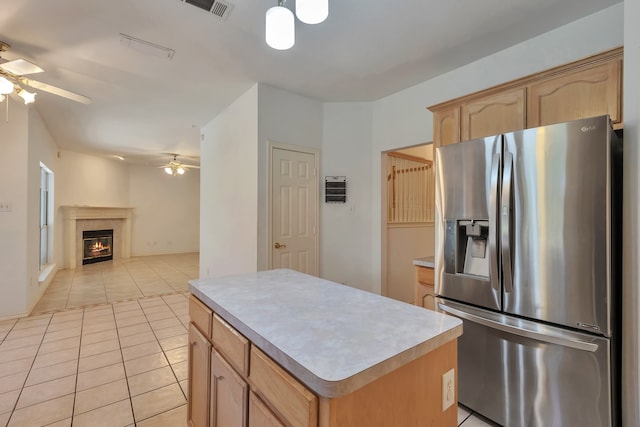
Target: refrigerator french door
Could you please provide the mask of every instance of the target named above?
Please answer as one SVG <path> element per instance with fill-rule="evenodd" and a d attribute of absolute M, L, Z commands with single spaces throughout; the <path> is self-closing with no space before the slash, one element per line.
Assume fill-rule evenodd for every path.
<path fill-rule="evenodd" d="M 439 148 L 436 153 L 436 228 L 438 247 L 436 254 L 436 286 L 440 309 L 464 320 L 464 334 L 459 340 L 459 401 L 501 424 L 511 426 L 611 425 L 617 418 L 619 294 L 620 272 L 621 143 L 611 129 L 607 116 L 587 119 L 510 133 Z"/>

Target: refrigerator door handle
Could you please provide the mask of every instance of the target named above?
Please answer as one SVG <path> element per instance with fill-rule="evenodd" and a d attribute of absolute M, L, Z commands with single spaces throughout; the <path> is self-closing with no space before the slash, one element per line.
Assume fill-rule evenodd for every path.
<path fill-rule="evenodd" d="M 498 272 L 499 261 L 498 263 L 497 238 L 498 230 L 497 226 L 498 204 L 498 190 L 499 182 L 500 160 L 500 154 L 496 153 L 493 157 L 490 175 L 489 226 L 489 240 L 490 262 L 490 276 L 492 287 L 495 291 L 500 291 L 500 280 Z"/>
<path fill-rule="evenodd" d="M 505 292 L 508 293 L 513 291 L 513 280 L 511 260 L 511 205 L 513 166 L 513 157 L 511 153 L 505 152 L 504 157 L 502 189 L 500 214 L 501 216 L 501 242 L 502 252 L 503 280 Z"/>
<path fill-rule="evenodd" d="M 527 338 L 541 342 L 559 345 L 575 349 L 592 352 L 596 352 L 599 346 L 593 343 L 584 341 L 571 337 L 564 337 L 556 335 L 549 335 L 536 331 L 506 324 L 463 311 L 454 308 L 442 303 L 438 303 L 439 309 L 445 312 L 465 320 L 507 333 Z"/>

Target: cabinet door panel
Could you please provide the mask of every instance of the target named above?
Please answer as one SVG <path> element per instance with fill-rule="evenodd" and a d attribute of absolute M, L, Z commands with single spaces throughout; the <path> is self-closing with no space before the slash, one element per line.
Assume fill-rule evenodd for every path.
<path fill-rule="evenodd" d="M 620 90 L 621 82 L 621 61 L 618 60 L 536 83 L 531 84 L 529 102 L 529 120 L 528 127 L 535 127 L 577 119 L 609 114 L 613 123 L 621 123 L 621 108 Z"/>
<path fill-rule="evenodd" d="M 249 420 L 248 427 L 285 427 L 257 396 L 252 392 L 250 392 L 249 401 Z"/>
<path fill-rule="evenodd" d="M 469 140 L 498 134 L 525 128 L 525 104 L 526 97 L 525 92 L 525 88 L 521 88 L 488 96 L 475 100 L 464 103 L 461 108 L 461 141 L 465 141 Z"/>
<path fill-rule="evenodd" d="M 211 427 L 246 427 L 247 409 L 248 406 L 247 397 L 248 388 L 245 382 L 217 352 L 213 351 L 211 358 Z"/>
<path fill-rule="evenodd" d="M 415 292 L 414 305 L 420 306 L 431 310 L 435 310 L 434 287 L 430 285 L 423 285 L 419 283 L 415 287 Z"/>
<path fill-rule="evenodd" d="M 460 141 L 460 110 L 458 106 L 450 110 L 434 112 L 434 146 L 435 148 L 446 145 L 457 143 Z"/>
<path fill-rule="evenodd" d="M 189 329 L 189 350 L 188 383 L 188 423 L 190 427 L 208 427 L 209 423 L 209 395 L 210 391 L 209 386 L 211 345 L 198 329 L 190 322 Z"/>

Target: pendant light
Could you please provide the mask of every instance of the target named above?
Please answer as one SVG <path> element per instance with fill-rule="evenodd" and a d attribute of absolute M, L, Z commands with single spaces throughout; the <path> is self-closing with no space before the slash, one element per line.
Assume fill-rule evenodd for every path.
<path fill-rule="evenodd" d="M 295 43 L 295 21 L 294 14 L 287 8 L 283 6 L 284 0 L 279 0 L 278 5 L 267 10 L 265 24 L 265 35 L 266 43 L 271 47 L 278 50 L 285 50 L 291 48 Z"/>
<path fill-rule="evenodd" d="M 296 15 L 299 20 L 307 24 L 317 24 L 323 22 L 328 16 L 328 0 L 296 0 Z"/>

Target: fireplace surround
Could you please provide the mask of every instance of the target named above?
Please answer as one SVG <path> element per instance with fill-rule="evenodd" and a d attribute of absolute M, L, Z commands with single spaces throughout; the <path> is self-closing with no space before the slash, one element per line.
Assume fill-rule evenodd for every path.
<path fill-rule="evenodd" d="M 133 208 L 123 207 L 66 206 L 62 206 L 64 221 L 64 241 L 63 262 L 64 268 L 73 269 L 83 264 L 83 232 L 90 230 L 102 230 L 113 229 L 112 256 L 114 260 L 121 258 L 131 258 L 131 225 Z"/>

